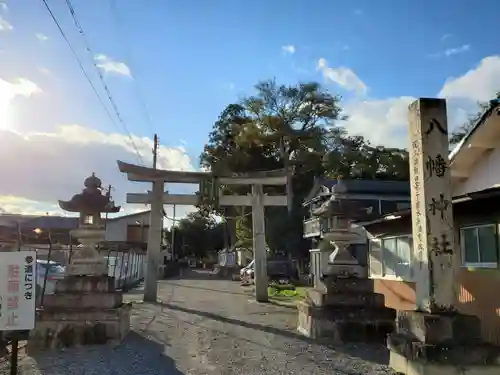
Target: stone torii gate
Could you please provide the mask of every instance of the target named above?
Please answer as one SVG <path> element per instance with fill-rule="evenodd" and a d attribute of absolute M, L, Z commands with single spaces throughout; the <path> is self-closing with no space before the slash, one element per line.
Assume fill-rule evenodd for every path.
<path fill-rule="evenodd" d="M 267 258 L 266 250 L 264 206 L 287 206 L 287 195 L 268 196 L 263 193 L 263 185 L 283 186 L 287 184 L 287 177 L 284 169 L 280 170 L 248 173 L 243 175 L 217 176 L 210 172 L 193 172 L 161 170 L 136 165 L 118 161 L 118 167 L 121 173 L 126 173 L 129 181 L 142 182 L 152 182 L 153 186 L 151 191 L 147 193 L 128 193 L 126 199 L 127 203 L 151 205 L 150 224 L 148 236 L 147 263 L 147 271 L 144 295 L 144 300 L 148 302 L 157 302 L 157 292 L 158 268 L 160 263 L 161 235 L 163 224 L 163 204 L 188 205 L 197 205 L 204 202 L 210 203 L 220 207 L 229 206 L 252 206 L 253 236 L 253 246 L 255 267 L 256 301 L 265 303 L 268 299 Z M 200 195 L 188 194 L 170 194 L 165 191 L 165 183 L 199 184 Z M 250 185 L 253 192 L 249 195 L 224 195 L 220 185 Z"/>

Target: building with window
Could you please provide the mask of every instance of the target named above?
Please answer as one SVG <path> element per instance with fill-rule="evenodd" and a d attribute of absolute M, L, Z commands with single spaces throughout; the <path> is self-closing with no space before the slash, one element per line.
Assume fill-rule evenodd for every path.
<path fill-rule="evenodd" d="M 450 154 L 450 163 L 452 182 L 455 240 L 455 247 L 446 249 L 453 252 L 455 262 L 460 266 L 456 276 L 457 294 L 457 308 L 463 313 L 478 316 L 482 322 L 484 339 L 500 345 L 500 296 L 497 292 L 500 288 L 499 250 L 500 202 L 500 116 L 498 112 L 499 104 L 495 101 L 461 142 Z M 415 277 L 418 265 L 414 260 L 411 214 L 411 210 L 401 210 L 363 224 L 369 238 L 369 275 L 374 281 L 375 291 L 385 295 L 386 306 L 406 310 L 415 308 Z M 438 245 L 447 247 L 446 242 Z"/>

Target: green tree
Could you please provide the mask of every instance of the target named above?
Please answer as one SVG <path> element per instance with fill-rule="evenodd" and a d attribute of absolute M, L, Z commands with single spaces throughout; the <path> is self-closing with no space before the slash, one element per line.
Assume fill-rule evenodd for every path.
<path fill-rule="evenodd" d="M 329 92 L 317 83 L 300 83 L 296 85 L 279 85 L 273 79 L 256 84 L 254 94 L 226 107 L 215 123 L 207 144 L 201 156 L 201 165 L 217 173 L 244 173 L 288 167 L 293 168 L 292 190 L 293 201 L 291 213 L 282 207 L 266 207 L 266 239 L 271 250 L 286 250 L 296 255 L 307 250 L 302 235 L 302 220 L 304 215 L 302 203 L 312 187 L 315 177 L 323 175 L 334 177 L 395 180 L 408 180 L 408 153 L 404 150 L 372 145 L 361 136 L 350 136 L 337 122 L 345 119 L 340 106 L 340 97 Z M 237 222 L 232 221 L 234 236 L 248 245 L 251 232 L 251 218 L 247 209 L 239 213 L 234 210 L 229 216 L 245 217 Z M 247 193 L 249 187 L 224 187 L 226 192 Z M 266 188 L 268 193 L 285 192 L 283 188 Z"/>
<path fill-rule="evenodd" d="M 200 258 L 206 256 L 209 252 L 221 250 L 224 246 L 224 230 L 223 223 L 217 223 L 213 217 L 200 210 L 189 214 L 178 222 L 176 226 L 165 232 L 165 237 L 168 243 L 172 246 L 172 231 L 175 231 L 174 253 L 178 256 L 194 256 Z"/>
<path fill-rule="evenodd" d="M 460 126 L 454 131 L 452 133 L 449 140 L 451 146 L 454 146 L 458 144 L 471 129 L 472 129 L 483 114 L 490 106 L 490 102 L 477 102 L 478 110 L 475 114 L 471 115 L 465 123 Z M 500 99 L 500 92 L 497 92 L 494 99 Z"/>

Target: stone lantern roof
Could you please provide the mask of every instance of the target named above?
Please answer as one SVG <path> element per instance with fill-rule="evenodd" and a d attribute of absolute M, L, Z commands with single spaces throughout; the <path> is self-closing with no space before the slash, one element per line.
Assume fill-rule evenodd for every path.
<path fill-rule="evenodd" d="M 84 182 L 85 187 L 82 191 L 82 193 L 74 195 L 71 200 L 67 201 L 58 200 L 58 202 L 61 209 L 71 212 L 88 213 L 115 213 L 120 211 L 121 206 L 115 206 L 114 201 L 112 201 L 110 195 L 102 193 L 102 181 L 92 173 L 92 175 L 86 178 Z"/>

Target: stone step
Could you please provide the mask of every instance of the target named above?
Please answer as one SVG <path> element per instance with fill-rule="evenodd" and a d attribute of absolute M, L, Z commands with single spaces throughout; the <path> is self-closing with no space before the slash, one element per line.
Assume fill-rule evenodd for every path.
<path fill-rule="evenodd" d="M 474 343 L 481 340 L 481 323 L 479 317 L 457 313 L 449 314 L 432 314 L 424 312 L 412 311 L 398 311 L 396 320 L 397 326 L 397 333 L 412 339 L 428 344 L 437 344 L 451 342 L 458 344 L 463 344 Z"/>
<path fill-rule="evenodd" d="M 388 334 L 394 331 L 394 320 L 388 319 L 375 319 L 375 317 L 365 317 L 361 312 L 359 317 L 350 316 L 346 316 L 342 319 L 329 317 L 321 313 L 310 313 L 318 308 L 314 307 L 308 311 L 299 310 L 298 317 L 298 331 L 305 336 L 312 338 L 327 338 L 329 343 L 338 344 L 349 342 L 374 342 L 385 343 Z M 358 309 L 360 313 L 362 309 Z"/>
<path fill-rule="evenodd" d="M 53 308 L 57 309 L 66 308 L 71 310 L 74 309 L 90 309 L 94 308 L 109 309 L 120 306 L 123 302 L 123 297 L 122 293 L 114 292 L 106 292 L 102 293 L 60 293 L 44 296 L 44 308 L 47 309 Z"/>
<path fill-rule="evenodd" d="M 105 275 L 103 276 L 80 276 L 68 275 L 63 279 L 58 281 L 56 285 L 56 293 L 91 293 L 96 292 L 100 293 L 109 292 L 113 292 L 115 289 L 115 281 L 113 277 Z"/>
<path fill-rule="evenodd" d="M 368 279 L 354 278 L 339 278 L 333 281 L 325 282 L 324 281 L 328 294 L 340 293 L 353 292 L 364 292 L 369 293 L 374 291 L 373 280 Z"/>
<path fill-rule="evenodd" d="M 317 290 L 310 290 L 308 295 L 312 303 L 317 306 L 351 306 L 355 307 L 359 306 L 370 307 L 384 307 L 385 303 L 385 297 L 381 294 L 369 292 L 348 292 L 327 294 Z"/>
<path fill-rule="evenodd" d="M 409 361 L 414 361 L 444 365 L 453 365 L 459 368 L 467 368 L 477 366 L 500 365 L 500 347 L 491 343 L 479 342 L 468 344 L 461 344 L 452 342 L 444 343 L 438 345 L 425 343 L 397 333 L 393 333 L 388 336 L 387 345 L 390 352 L 392 362 L 393 353 L 405 358 Z M 483 374 L 499 374 L 496 368 L 495 371 L 487 372 L 476 372 Z M 458 371 L 453 373 L 458 375 Z"/>
<path fill-rule="evenodd" d="M 377 322 L 379 321 L 390 322 L 395 326 L 396 311 L 393 309 L 385 307 L 366 307 L 362 306 L 358 307 L 348 306 L 325 306 L 321 307 L 315 306 L 303 302 L 298 305 L 299 311 L 314 317 L 322 317 L 330 320 L 341 321 L 355 321 L 360 320 L 370 322 Z"/>
<path fill-rule="evenodd" d="M 132 306 L 130 302 L 116 308 L 108 309 L 79 309 L 57 308 L 52 307 L 38 310 L 37 313 L 37 323 L 43 321 L 111 321 L 119 319 L 125 313 L 130 313 Z"/>

